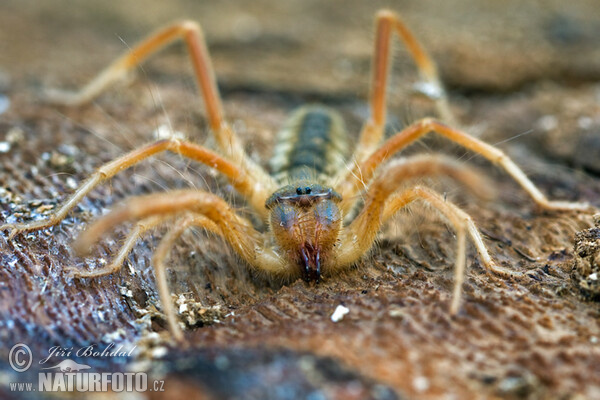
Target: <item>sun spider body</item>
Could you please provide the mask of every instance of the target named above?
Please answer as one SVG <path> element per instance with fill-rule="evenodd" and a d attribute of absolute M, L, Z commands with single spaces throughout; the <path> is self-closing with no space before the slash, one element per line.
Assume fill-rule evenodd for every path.
<path fill-rule="evenodd" d="M 266 230 L 259 230 L 248 220 L 240 216 L 219 196 L 200 190 L 180 190 L 131 198 L 89 227 L 73 245 L 82 254 L 103 234 L 116 225 L 128 221 L 136 222 L 121 249 L 109 266 L 89 272 L 69 270 L 79 277 L 98 277 L 117 271 L 142 233 L 168 221 L 174 226 L 163 238 L 155 251 L 153 262 L 163 309 L 174 337 L 183 340 L 171 301 L 165 273 L 165 261 L 174 242 L 188 228 L 198 226 L 222 236 L 245 262 L 259 272 L 288 280 L 301 277 L 308 281 L 317 281 L 351 266 L 370 250 L 382 225 L 398 211 L 416 200 L 425 201 L 449 220 L 456 233 L 457 244 L 454 288 L 449 312 L 458 312 L 466 255 L 466 237 L 470 237 L 484 266 L 494 273 L 510 275 L 515 273 L 494 264 L 475 225 L 469 216 L 436 192 L 426 187 L 406 185 L 411 179 L 435 175 L 450 176 L 475 192 L 485 194 L 485 186 L 477 173 L 441 155 L 419 156 L 389 161 L 399 151 L 430 132 L 434 132 L 486 158 L 506 171 L 532 198 L 541 208 L 559 210 L 587 210 L 588 204 L 549 201 L 502 151 L 452 127 L 454 120 L 434 63 L 397 15 L 391 11 L 381 10 L 377 14 L 370 98 L 371 115 L 361 131 L 355 152 L 347 158 L 347 138 L 342 118 L 334 111 L 322 106 L 305 106 L 295 112 L 280 133 L 271 165 L 272 175 L 247 156 L 239 139 L 226 122 L 209 57 L 200 26 L 190 21 L 174 24 L 154 34 L 113 63 L 81 90 L 75 93 L 57 92 L 48 93 L 53 101 L 68 105 L 76 105 L 88 102 L 156 51 L 179 38 L 186 42 L 211 129 L 218 145 L 218 152 L 194 143 L 174 138 L 151 143 L 134 150 L 102 166 L 47 220 L 0 226 L 11 231 L 10 237 L 20 232 L 46 228 L 59 223 L 75 205 L 95 187 L 120 171 L 160 152 L 169 151 L 205 164 L 224 175 L 258 216 L 269 224 Z M 391 41 L 393 33 L 397 33 L 414 59 L 428 94 L 444 123 L 428 118 L 417 121 L 384 141 L 386 91 Z"/>
<path fill-rule="evenodd" d="M 343 219 L 342 212 L 338 206 L 343 198 L 326 182 L 336 171 L 344 168 L 347 138 L 342 119 L 336 112 L 321 106 L 308 106 L 299 109 L 292 115 L 280 133 L 271 164 L 272 171 L 278 178 L 278 182 L 289 182 L 277 190 L 267 199 L 265 205 L 269 212 L 269 227 L 279 248 L 286 254 L 286 258 L 300 267 L 300 275 L 307 281 L 319 281 L 322 270 L 333 258 L 334 247 L 338 241 Z"/>

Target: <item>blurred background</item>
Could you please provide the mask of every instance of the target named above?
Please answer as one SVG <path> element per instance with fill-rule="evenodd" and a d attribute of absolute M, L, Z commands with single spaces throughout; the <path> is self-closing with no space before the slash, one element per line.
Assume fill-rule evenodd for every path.
<path fill-rule="evenodd" d="M 533 81 L 556 79 L 578 82 L 599 79 L 600 51 L 597 45 L 600 29 L 598 3 L 592 0 L 563 1 L 541 0 L 525 2 L 514 0 L 424 2 L 416 1 L 334 1 L 328 2 L 292 0 L 277 2 L 259 0 L 251 3 L 236 1 L 211 2 L 178 0 L 166 2 L 148 0 L 142 8 L 137 1 L 108 2 L 90 1 L 83 3 L 56 0 L 47 2 L 4 0 L 1 7 L 2 44 L 0 60 L 5 70 L 16 78 L 69 79 L 77 82 L 145 35 L 174 20 L 191 19 L 198 21 L 204 28 L 220 80 L 223 84 L 314 91 L 321 93 L 352 93 L 356 90 L 364 90 L 371 52 L 373 16 L 377 8 L 388 7 L 398 11 L 437 60 L 446 82 L 451 86 L 474 90 L 513 90 Z"/>
<path fill-rule="evenodd" d="M 4 0 L 0 6 L 0 88 L 11 93 L 34 93 L 38 85 L 73 88 L 80 86 L 127 48 L 158 28 L 175 20 L 194 19 L 203 26 L 222 91 L 283 93 L 297 100 L 287 108 L 309 100 L 362 101 L 367 96 L 375 10 L 386 6 L 397 11 L 433 56 L 454 99 L 455 111 L 466 123 L 485 124 L 488 137 L 494 143 L 536 128 L 534 140 L 542 146 L 535 148 L 570 164 L 600 170 L 590 146 L 597 150 L 599 145 L 585 130 L 598 129 L 597 82 L 600 77 L 600 12 L 596 0 L 559 1 L 541 0 L 524 2 L 516 0 L 459 0 L 440 2 L 404 1 L 333 1 L 329 2 L 290 0 L 282 2 L 260 1 L 231 1 L 213 2 L 177 0 L 168 2 L 147 1 L 142 8 L 137 1 L 106 2 L 102 1 L 73 2 L 56 0 L 47 2 Z M 169 48 L 143 67 L 149 83 L 176 82 L 193 90 L 194 84 L 183 46 L 179 44 Z M 406 106 L 407 93 L 416 76 L 412 61 L 401 46 L 396 45 L 394 69 L 390 100 L 392 115 L 406 122 L 428 114 Z M 178 101 L 168 112 L 192 102 L 189 110 L 197 109 L 198 101 Z M 357 112 L 356 120 L 364 119 L 365 109 Z"/>

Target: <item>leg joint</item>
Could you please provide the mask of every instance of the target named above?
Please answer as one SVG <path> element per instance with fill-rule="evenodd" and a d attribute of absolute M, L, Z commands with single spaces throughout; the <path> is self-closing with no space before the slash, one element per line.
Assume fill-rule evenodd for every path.
<path fill-rule="evenodd" d="M 382 9 L 376 12 L 376 20 L 380 21 L 383 20 L 392 21 L 397 19 L 397 16 L 395 12 L 391 10 L 387 9 Z"/>
<path fill-rule="evenodd" d="M 493 148 L 496 154 L 495 155 L 495 160 L 493 160 L 495 163 L 502 164 L 504 163 L 509 159 L 507 155 L 501 150 L 497 148 Z"/>
<path fill-rule="evenodd" d="M 195 21 L 191 20 L 183 20 L 179 25 L 184 32 L 189 33 L 187 32 L 192 32 L 201 33 L 201 28 L 199 24 Z"/>
<path fill-rule="evenodd" d="M 428 117 L 418 120 L 415 124 L 415 125 L 419 125 L 425 128 L 430 130 L 434 130 L 435 126 L 441 123 L 438 122 L 438 121 L 433 118 L 429 117 Z"/>

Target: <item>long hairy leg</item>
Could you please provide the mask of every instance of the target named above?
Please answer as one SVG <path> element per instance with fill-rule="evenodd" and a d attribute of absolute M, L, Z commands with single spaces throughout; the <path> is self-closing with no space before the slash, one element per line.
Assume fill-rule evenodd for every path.
<path fill-rule="evenodd" d="M 138 239 L 145 233 L 166 221 L 165 217 L 151 217 L 137 222 L 128 234 L 119 251 L 112 261 L 109 264 L 102 268 L 98 268 L 91 271 L 83 271 L 76 267 L 65 267 L 65 271 L 76 277 L 85 278 L 95 278 L 105 276 L 117 272 L 121 269 L 126 258 L 131 251 Z"/>
<path fill-rule="evenodd" d="M 405 45 L 416 64 L 422 80 L 422 92 L 434 101 L 440 117 L 449 124 L 454 125 L 456 120 L 450 110 L 444 88 L 439 78 L 436 65 L 425 49 L 395 12 L 388 10 L 380 10 L 376 15 L 376 32 L 372 65 L 370 92 L 370 103 L 371 115 L 361 133 L 356 152 L 355 159 L 360 162 L 370 155 L 383 138 L 384 127 L 386 118 L 386 94 L 389 70 L 392 34 L 396 32 Z"/>
<path fill-rule="evenodd" d="M 221 234 L 220 230 L 214 222 L 201 215 L 189 215 L 176 221 L 175 228 L 171 229 L 163 238 L 154 253 L 153 264 L 159 294 L 164 313 L 169 325 L 169 329 L 174 338 L 179 342 L 183 341 L 183 335 L 177 323 L 176 314 L 172 304 L 166 278 L 164 261 L 172 248 L 175 241 L 191 226 L 201 227 L 211 232 Z M 141 235 L 161 224 L 173 219 L 169 216 L 152 216 L 139 221 L 129 233 L 117 256 L 111 262 L 108 266 L 90 271 L 82 271 L 78 268 L 70 267 L 64 269 L 77 278 L 95 278 L 105 276 L 119 271 L 122 267 L 125 259 Z"/>
<path fill-rule="evenodd" d="M 48 91 L 48 100 L 57 103 L 70 106 L 86 104 L 98 96 L 116 82 L 124 77 L 127 72 L 141 64 L 151 56 L 173 42 L 183 39 L 187 46 L 194 69 L 195 77 L 205 104 L 210 125 L 217 136 L 221 134 L 220 129 L 223 123 L 223 111 L 222 102 L 217 87 L 211 60 L 207 50 L 202 29 L 195 21 L 183 21 L 165 27 L 153 33 L 130 50 L 114 61 L 78 91 L 73 92 L 54 90 Z M 226 143 L 230 141 L 223 138 L 218 143 Z"/>
<path fill-rule="evenodd" d="M 128 199 L 124 204 L 90 226 L 75 242 L 74 249 L 81 254 L 86 253 L 102 234 L 117 224 L 132 220 L 139 221 L 128 236 L 124 245 L 110 267 L 90 272 L 75 272 L 75 276 L 88 278 L 106 275 L 119 269 L 123 260 L 141 233 L 183 214 L 182 218 L 176 220 L 176 224 L 160 242 L 154 254 L 153 265 L 159 294 L 164 313 L 169 325 L 170 332 L 177 341 L 183 341 L 183 334 L 177 323 L 176 313 L 172 303 L 165 270 L 165 261 L 174 243 L 189 227 L 198 226 L 224 237 L 243 259 L 258 270 L 271 272 L 277 274 L 285 274 L 285 262 L 270 248 L 262 248 L 264 240 L 261 234 L 252 228 L 251 223 L 233 212 L 221 198 L 210 193 L 193 190 L 178 191 L 142 196 Z"/>
<path fill-rule="evenodd" d="M 417 195 L 423 198 L 427 195 L 427 201 L 433 204 L 435 201 L 435 207 L 443 213 L 456 226 L 459 222 L 464 226 L 484 265 L 487 269 L 500 276 L 508 277 L 521 276 L 521 273 L 502 267 L 493 262 L 485 245 L 478 229 L 471 217 L 465 212 L 452 203 L 447 201 L 435 191 L 427 188 L 417 186 L 413 190 L 405 192 L 395 193 L 389 198 L 385 205 L 382 216 L 382 221 L 387 221 L 395 215 L 400 210 L 408 205 L 417 198 L 413 191 L 419 192 Z"/>
<path fill-rule="evenodd" d="M 183 342 L 183 334 L 177 321 L 176 311 L 173 305 L 166 275 L 166 268 L 165 261 L 169 254 L 176 240 L 190 227 L 201 227 L 213 233 L 222 234 L 221 230 L 214 222 L 202 215 L 195 215 L 191 214 L 184 217 L 176 221 L 176 226 L 167 233 L 162 239 L 154 253 L 153 260 L 153 265 L 157 287 L 163 311 L 168 323 L 170 332 L 178 342 Z"/>
<path fill-rule="evenodd" d="M 205 106 L 210 126 L 220 149 L 226 156 L 264 181 L 269 179 L 268 173 L 259 165 L 255 163 L 245 154 L 242 144 L 237 136 L 225 120 L 222 102 L 217 86 L 211 59 L 205 41 L 203 31 L 199 24 L 193 21 L 186 20 L 165 27 L 152 34 L 112 63 L 102 71 L 86 85 L 77 92 L 69 92 L 53 90 L 48 92 L 47 98 L 52 102 L 67 105 L 78 105 L 86 103 L 92 100 L 125 75 L 129 71 L 142 63 L 151 56 L 170 44 L 178 40 L 183 39 L 187 47 L 193 67 L 197 84 Z"/>
<path fill-rule="evenodd" d="M 395 154 L 407 146 L 430 132 L 436 133 L 482 156 L 503 169 L 526 191 L 539 207 L 550 210 L 564 210 L 587 211 L 590 207 L 588 203 L 581 203 L 562 201 L 551 201 L 546 198 L 518 166 L 502 151 L 495 147 L 469 135 L 465 132 L 448 126 L 431 118 L 425 118 L 414 123 L 388 139 L 379 149 L 374 152 L 363 162 L 356 164 L 351 171 L 347 173 L 345 177 L 338 186 L 338 190 L 342 197 L 351 197 L 364 187 L 366 182 L 370 181 L 378 167 Z"/>
<path fill-rule="evenodd" d="M 464 163 L 445 155 L 436 155 L 421 154 L 401 159 L 393 160 L 386 165 L 387 170 L 393 171 L 395 182 L 404 182 L 416 178 L 436 176 L 449 177 L 465 186 L 471 192 L 481 198 L 487 200 L 495 197 L 495 190 L 482 175 Z M 356 197 L 344 197 L 339 207 L 345 215 L 350 212 L 356 202 Z"/>
<path fill-rule="evenodd" d="M 207 192 L 196 190 L 178 190 L 169 192 L 134 197 L 126 200 L 112 211 L 92 224 L 78 237 L 73 246 L 74 250 L 80 254 L 88 253 L 93 244 L 106 232 L 115 226 L 128 221 L 134 222 L 151 217 L 175 217 L 179 215 L 191 213 L 201 215 L 213 222 L 226 240 L 240 257 L 250 265 L 259 270 L 275 276 L 286 276 L 285 261 L 270 247 L 265 245 L 265 240 L 262 234 L 254 229 L 250 221 L 236 214 L 226 202 L 218 196 Z"/>
<path fill-rule="evenodd" d="M 455 266 L 455 279 L 450 310 L 451 315 L 457 314 L 459 308 L 466 263 L 466 233 L 468 233 L 475 245 L 485 267 L 494 272 L 500 273 L 504 276 L 509 275 L 518 275 L 495 265 L 490 256 L 477 230 L 469 216 L 457 207 L 444 199 L 441 195 L 428 188 L 416 186 L 388 199 L 390 193 L 386 190 L 374 190 L 370 195 L 363 211 L 346 229 L 343 233 L 339 252 L 336 260 L 339 267 L 350 264 L 356 261 L 370 249 L 381 226 L 385 222 L 398 210 L 417 200 L 423 200 L 432 206 L 448 219 L 454 228 L 456 235 L 457 244 Z"/>
<path fill-rule="evenodd" d="M 36 221 L 26 223 L 8 224 L 0 226 L 0 230 L 10 230 L 9 238 L 20 232 L 43 229 L 57 224 L 65 218 L 69 211 L 85 197 L 91 190 L 104 181 L 111 178 L 117 173 L 136 164 L 153 155 L 165 151 L 170 151 L 205 164 L 224 174 L 239 193 L 245 196 L 252 207 L 261 215 L 266 215 L 264 204 L 266 199 L 274 189 L 275 185 L 272 180 L 264 181 L 259 181 L 242 169 L 214 152 L 194 143 L 175 139 L 168 139 L 152 143 L 130 152 L 102 166 L 76 190 L 62 206 L 46 220 Z"/>
<path fill-rule="evenodd" d="M 363 197 L 364 205 L 357 217 L 341 232 L 342 244 L 339 248 L 337 263 L 340 267 L 353 263 L 371 247 L 382 224 L 400 208 L 412 201 L 408 195 L 393 196 L 401 188 L 403 184 L 413 179 L 429 175 L 435 172 L 439 174 L 444 172 L 470 187 L 480 187 L 481 178 L 475 174 L 472 170 L 465 168 L 460 169 L 451 163 L 447 164 L 445 158 L 425 157 L 416 157 L 405 162 L 392 165 L 374 180 Z M 420 192 L 414 190 L 415 196 Z"/>
<path fill-rule="evenodd" d="M 256 269 L 277 276 L 287 276 L 286 263 L 275 251 L 272 247 L 266 246 L 264 236 L 254 229 L 249 221 L 237 215 L 222 198 L 210 193 L 194 190 L 181 190 L 170 192 L 136 197 L 126 200 L 122 205 L 98 220 L 79 236 L 73 247 L 80 254 L 85 254 L 102 235 L 116 225 L 128 221 L 138 221 L 137 225 L 145 223 L 154 226 L 166 220 L 184 216 L 178 223 L 161 241 L 155 252 L 153 261 L 157 285 L 164 313 L 167 319 L 170 331 L 177 341 L 183 341 L 183 335 L 178 325 L 175 311 L 171 302 L 164 262 L 173 244 L 188 227 L 199 226 L 224 237 L 239 256 Z M 135 229 L 128 237 L 126 246 L 140 236 Z M 80 277 L 99 276 L 86 273 L 75 273 Z M 101 275 L 111 272 L 102 270 Z M 124 247 L 120 253 L 128 251 Z"/>

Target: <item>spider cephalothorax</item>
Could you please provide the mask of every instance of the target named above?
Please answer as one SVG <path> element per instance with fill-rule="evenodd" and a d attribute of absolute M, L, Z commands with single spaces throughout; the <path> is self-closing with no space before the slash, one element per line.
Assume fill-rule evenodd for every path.
<path fill-rule="evenodd" d="M 153 35 L 112 64 L 79 92 L 55 94 L 55 100 L 64 104 L 80 104 L 90 100 L 154 52 L 177 39 L 183 38 L 188 47 L 211 129 L 218 145 L 218 152 L 189 141 L 174 139 L 163 140 L 140 147 L 102 166 L 47 220 L 0 226 L 11 231 L 10 237 L 20 232 L 45 228 L 59 223 L 75 205 L 95 187 L 120 171 L 160 152 L 171 151 L 204 164 L 223 174 L 258 216 L 269 220 L 269 229 L 261 232 L 247 219 L 239 215 L 225 200 L 211 193 L 194 189 L 174 191 L 132 198 L 96 222 L 79 237 L 76 248 L 86 251 L 104 233 L 125 220 L 136 222 L 120 251 L 109 266 L 93 271 L 74 271 L 75 275 L 82 277 L 97 277 L 117 271 L 142 233 L 164 222 L 172 222 L 173 228 L 162 240 L 154 254 L 154 268 L 163 309 L 174 337 L 182 341 L 183 336 L 176 319 L 165 273 L 165 261 L 174 242 L 187 228 L 198 226 L 222 236 L 249 266 L 268 275 L 290 278 L 300 276 L 309 281 L 318 281 L 322 273 L 331 275 L 353 264 L 369 251 L 381 226 L 399 210 L 417 200 L 425 201 L 450 221 L 456 232 L 457 241 L 455 282 L 450 309 L 451 314 L 458 311 L 466 258 L 465 237 L 470 237 L 485 267 L 494 273 L 507 274 L 511 272 L 494 264 L 474 223 L 468 215 L 429 188 L 405 185 L 409 179 L 440 174 L 450 176 L 475 189 L 481 186 L 469 169 L 443 156 L 416 156 L 392 163 L 387 161 L 408 145 L 430 132 L 434 132 L 484 157 L 504 169 L 526 191 L 541 208 L 559 210 L 587 210 L 588 204 L 549 201 L 502 151 L 446 124 L 427 118 L 417 121 L 383 142 L 386 89 L 392 33 L 398 33 L 413 57 L 441 118 L 451 125 L 454 120 L 433 62 L 395 12 L 383 10 L 377 13 L 370 99 L 370 115 L 361 132 L 353 156 L 345 157 L 348 140 L 341 116 L 330 109 L 320 106 L 306 106 L 294 113 L 280 134 L 271 165 L 272 175 L 248 157 L 240 140 L 226 122 L 208 53 L 199 24 L 187 21 L 169 26 Z M 344 219 L 354 208 L 359 210 L 350 223 Z"/>
<path fill-rule="evenodd" d="M 275 241 L 291 262 L 295 262 L 300 268 L 300 273 L 304 280 L 309 281 L 313 280 L 318 282 L 325 265 L 332 260 L 331 253 L 338 239 L 342 221 L 342 214 L 337 204 L 341 201 L 341 196 L 330 187 L 326 187 L 309 181 L 300 181 L 292 185 L 284 186 L 271 195 L 265 204 L 269 212 L 269 226 L 274 236 Z"/>

